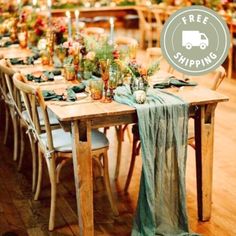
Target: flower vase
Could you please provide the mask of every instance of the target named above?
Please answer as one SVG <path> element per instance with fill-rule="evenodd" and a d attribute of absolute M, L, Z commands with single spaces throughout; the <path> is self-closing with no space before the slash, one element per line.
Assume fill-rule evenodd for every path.
<path fill-rule="evenodd" d="M 106 60 L 100 60 L 100 64 L 101 74 L 102 79 L 104 83 L 104 96 L 102 100 L 101 101 L 101 102 L 108 103 L 112 101 L 110 97 L 109 98 L 107 93 L 108 89 L 109 76 L 110 70 L 110 60 L 108 59 Z"/>
<path fill-rule="evenodd" d="M 145 102 L 146 98 L 146 94 L 148 86 L 147 78 L 141 76 L 139 77 L 132 78 L 132 80 L 130 86 L 131 93 L 132 93 L 134 98 L 136 102 L 136 103 L 143 104 Z"/>

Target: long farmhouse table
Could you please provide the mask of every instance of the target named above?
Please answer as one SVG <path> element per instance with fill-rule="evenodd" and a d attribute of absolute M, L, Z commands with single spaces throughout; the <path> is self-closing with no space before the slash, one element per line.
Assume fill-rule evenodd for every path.
<path fill-rule="evenodd" d="M 70 128 L 73 140 L 73 160 L 78 216 L 81 235 L 89 236 L 94 234 L 93 203 L 93 184 L 92 169 L 91 146 L 91 129 L 96 128 L 126 124 L 137 123 L 137 114 L 135 109 L 129 106 L 114 102 L 107 104 L 97 102 L 76 104 L 60 107 L 62 106 L 49 102 L 48 107 L 57 117 L 61 123 L 66 128 Z M 197 186 L 198 214 L 199 220 L 204 221 L 209 221 L 211 214 L 212 187 L 213 152 L 214 134 L 214 124 L 215 108 L 219 102 L 228 101 L 227 97 L 214 91 L 198 86 L 191 88 L 187 88 L 175 93 L 190 105 L 191 116 L 195 119 L 196 160 Z"/>

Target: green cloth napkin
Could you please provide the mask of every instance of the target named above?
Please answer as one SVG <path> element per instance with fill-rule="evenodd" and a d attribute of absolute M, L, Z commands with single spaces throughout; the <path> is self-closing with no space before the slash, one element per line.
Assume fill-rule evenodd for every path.
<path fill-rule="evenodd" d="M 65 101 L 64 95 L 63 97 L 63 95 L 59 95 L 54 92 L 55 91 L 47 90 L 43 90 L 42 93 L 45 101 L 50 101 L 48 100 L 55 101 Z M 66 100 L 69 101 L 75 101 L 77 100 L 76 93 L 72 90 L 74 89 L 71 88 L 67 89 L 67 98 Z"/>
<path fill-rule="evenodd" d="M 76 94 L 73 90 L 72 88 L 68 88 L 67 91 L 67 101 L 76 101 L 77 99 Z"/>
<path fill-rule="evenodd" d="M 14 42 L 8 41 L 4 42 L 6 43 L 1 43 L 0 41 L 0 47 L 8 47 L 13 44 L 14 44 Z"/>
<path fill-rule="evenodd" d="M 18 58 L 10 58 L 10 61 L 12 65 L 18 65 L 16 64 L 23 65 L 33 65 L 35 60 L 36 60 L 41 56 L 37 53 L 33 54 L 35 55 L 26 58 L 26 60 L 25 60 Z"/>
<path fill-rule="evenodd" d="M 74 86 L 70 89 L 72 89 L 74 93 L 80 93 L 85 91 L 86 86 L 82 83 L 78 84 L 80 85 Z"/>
<path fill-rule="evenodd" d="M 23 59 L 15 58 L 10 58 L 10 61 L 12 65 L 18 65 L 16 64 L 22 65 L 26 64 L 25 63 Z"/>
<path fill-rule="evenodd" d="M 41 76 L 37 77 L 31 74 L 27 74 L 26 77 L 28 81 L 33 81 L 37 83 L 43 82 L 43 79 L 42 81 Z"/>
<path fill-rule="evenodd" d="M 44 76 L 46 76 L 48 81 L 54 81 L 54 73 L 51 71 L 43 71 Z"/>
<path fill-rule="evenodd" d="M 153 88 L 157 88 L 161 89 L 168 88 L 172 86 L 176 87 L 189 86 L 196 86 L 197 84 L 197 83 L 192 81 L 190 82 L 191 81 L 186 81 L 174 78 L 175 77 L 171 77 L 165 81 L 161 83 L 158 83 L 153 85 Z"/>
<path fill-rule="evenodd" d="M 143 104 L 137 104 L 131 92 L 129 87 L 122 86 L 117 88 L 114 99 L 118 102 L 129 105 L 136 108 L 137 112 L 142 155 L 142 171 L 140 183 L 140 189 L 138 203 L 132 230 L 132 236 L 154 236 L 158 235 L 167 236 L 184 236 L 197 235 L 189 231 L 186 207 L 185 176 L 187 152 L 188 122 L 188 105 L 178 97 L 160 90 L 148 89 L 146 102 Z"/>
<path fill-rule="evenodd" d="M 57 101 L 63 101 L 64 99 L 63 100 L 63 95 L 59 95 L 54 92 L 55 91 L 46 90 L 42 90 L 42 93 L 45 101 L 50 101 L 48 100 Z"/>

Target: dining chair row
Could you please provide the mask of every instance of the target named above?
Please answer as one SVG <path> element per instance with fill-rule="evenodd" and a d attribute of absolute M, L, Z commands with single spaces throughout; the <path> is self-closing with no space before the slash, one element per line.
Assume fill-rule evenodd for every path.
<path fill-rule="evenodd" d="M 50 231 L 54 229 L 55 224 L 57 185 L 59 181 L 60 170 L 65 163 L 72 158 L 72 145 L 70 133 L 66 132 L 61 128 L 59 128 L 59 122 L 47 108 L 40 88 L 29 85 L 24 75 L 17 73 L 8 65 L 6 60 L 2 59 L 0 62 L 1 80 L 1 84 L 5 85 L 4 89 L 1 90 L 1 94 L 6 95 L 6 110 L 10 109 L 10 113 L 13 121 L 15 124 L 14 133 L 18 134 L 14 138 L 15 142 L 14 153 L 18 150 L 19 131 L 20 129 L 21 141 L 21 152 L 18 167 L 22 163 L 24 147 L 24 142 L 23 135 L 27 129 L 32 153 L 32 190 L 35 191 L 34 199 L 38 200 L 41 188 L 43 169 L 42 161 L 45 160 L 51 184 L 51 198 L 49 222 L 49 226 L 48 227 Z M 111 191 L 108 167 L 108 154 L 109 142 L 105 135 L 97 130 L 92 130 L 91 134 L 87 134 L 89 138 L 91 135 L 92 153 L 93 162 L 102 169 L 100 172 L 103 178 L 105 187 L 112 210 L 116 217 L 119 213 Z M 94 182 L 98 176 L 94 175 Z M 8 107 L 9 103 L 12 107 Z M 36 152 L 38 148 L 38 154 Z"/>

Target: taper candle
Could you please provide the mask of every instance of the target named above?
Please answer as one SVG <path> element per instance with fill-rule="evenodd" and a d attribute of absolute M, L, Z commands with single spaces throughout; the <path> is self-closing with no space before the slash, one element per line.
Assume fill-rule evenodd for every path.
<path fill-rule="evenodd" d="M 47 4 L 49 13 L 49 18 L 51 18 L 51 8 L 52 4 L 51 0 L 47 0 Z"/>
<path fill-rule="evenodd" d="M 79 32 L 79 14 L 80 14 L 79 10 L 75 10 L 75 14 L 76 24 L 76 34 L 80 33 Z"/>
<path fill-rule="evenodd" d="M 66 11 L 66 14 L 68 26 L 68 37 L 69 39 L 72 38 L 72 34 L 71 23 L 71 18 L 70 11 Z"/>
<path fill-rule="evenodd" d="M 109 21 L 110 23 L 110 40 L 113 45 L 114 39 L 114 17 L 110 17 Z"/>

